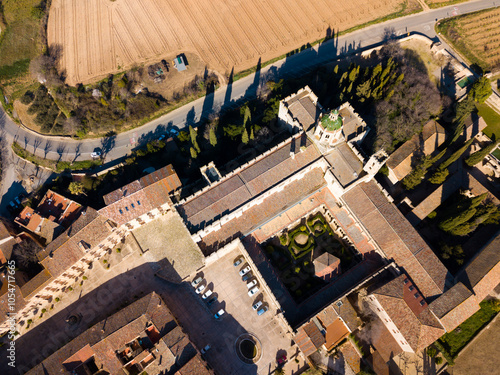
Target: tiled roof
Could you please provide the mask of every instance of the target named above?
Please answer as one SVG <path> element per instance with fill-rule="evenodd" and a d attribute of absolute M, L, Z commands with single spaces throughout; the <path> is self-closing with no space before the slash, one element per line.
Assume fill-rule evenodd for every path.
<path fill-rule="evenodd" d="M 349 331 L 345 325 L 340 319 L 336 319 L 335 321 L 326 327 L 326 346 L 328 350 L 341 341 L 345 337 L 349 334 Z"/>
<path fill-rule="evenodd" d="M 342 132 L 346 140 L 349 141 L 353 137 L 354 137 L 361 131 L 364 126 L 361 121 L 360 117 L 355 113 L 353 108 L 348 102 L 347 105 L 339 111 L 339 114 L 342 118 L 343 123 L 342 128 Z"/>
<path fill-rule="evenodd" d="M 213 371 L 207 369 L 206 363 L 202 360 L 199 354 L 197 354 L 182 367 L 178 372 L 181 375 L 212 375 Z"/>
<path fill-rule="evenodd" d="M 332 266 L 337 267 L 340 261 L 339 258 L 338 258 L 331 254 L 327 252 L 325 252 L 320 256 L 313 261 L 314 267 L 316 273 L 323 271 L 324 269 Z"/>
<path fill-rule="evenodd" d="M 457 277 L 460 281 L 468 287 L 473 288 L 480 282 L 482 278 L 500 262 L 500 231 L 493 240 L 480 251 Z"/>
<path fill-rule="evenodd" d="M 306 129 L 310 126 L 316 122 L 319 117 L 320 111 L 319 107 L 316 106 L 311 99 L 308 92 L 306 90 L 300 94 L 296 95 L 286 102 L 288 105 L 288 109 L 291 117 L 295 119 Z"/>
<path fill-rule="evenodd" d="M 3 287 L 7 285 L 4 281 L 2 284 L 2 291 L 5 289 L 4 293 L 0 295 L 0 323 L 3 323 L 8 317 L 7 313 L 11 313 L 9 302 L 9 298 L 12 298 L 11 293 L 5 292 L 9 289 Z M 20 311 L 25 307 L 26 303 L 21 292 L 21 288 L 17 285 L 15 285 L 15 311 Z"/>
<path fill-rule="evenodd" d="M 208 224 L 223 215 L 233 211 L 247 202 L 314 161 L 321 155 L 311 142 L 307 139 L 305 151 L 300 151 L 301 141 L 300 137 L 290 139 L 288 143 L 229 178 L 224 179 L 205 192 L 191 199 L 177 207 L 182 217 L 188 222 L 188 226 L 192 232 L 196 232 L 200 226 Z M 289 155 L 292 150 L 295 155 L 294 159 Z"/>
<path fill-rule="evenodd" d="M 304 354 L 304 355 L 308 356 L 314 353 L 318 349 L 326 342 L 325 338 L 314 322 L 310 322 L 299 328 L 299 329 L 297 334 L 294 339 L 294 340 Z"/>
<path fill-rule="evenodd" d="M 160 181 L 162 181 L 164 188 L 167 192 L 167 194 L 173 192 L 182 185 L 177 175 L 171 164 L 145 176 L 122 187 L 102 197 L 107 206 L 108 206 L 130 196 L 147 187 L 155 184 Z"/>
<path fill-rule="evenodd" d="M 434 316 L 430 311 L 428 306 L 424 301 L 423 305 L 419 302 L 424 300 L 419 295 L 419 291 L 413 287 L 411 281 L 407 280 L 407 276 L 403 274 L 385 284 L 373 292 L 377 299 L 413 350 L 420 350 L 425 348 L 441 336 L 445 332 L 438 320 Z"/>
<path fill-rule="evenodd" d="M 372 322 L 372 328 L 370 332 L 371 343 L 376 350 L 385 362 L 389 362 L 393 357 L 403 352 L 403 350 L 400 345 L 388 329 L 382 322 L 378 316 Z"/>
<path fill-rule="evenodd" d="M 345 142 L 337 146 L 329 153 L 325 157 L 331 166 L 331 170 L 344 188 L 352 182 L 358 179 L 363 170 L 363 166 L 361 162 Z"/>
<path fill-rule="evenodd" d="M 397 168 L 400 164 L 413 154 L 414 151 L 420 148 L 423 150 L 423 143 L 436 134 L 445 134 L 445 131 L 443 127 L 433 120 L 430 120 L 423 128 L 421 133 L 415 135 L 408 141 L 399 147 L 396 151 L 392 153 L 387 161 L 387 166 L 393 170 Z M 440 145 L 435 143 L 429 153 L 431 153 Z"/>
<path fill-rule="evenodd" d="M 91 208 L 87 208 L 86 210 L 82 210 L 81 216 L 62 234 L 53 241 L 43 250 L 38 253 L 41 264 L 51 273 L 53 277 L 57 277 L 70 267 L 77 261 L 83 257 L 84 253 L 78 245 L 78 241 L 85 241 L 91 248 L 96 246 L 109 235 L 110 229 L 105 225 L 106 219 Z"/>
<path fill-rule="evenodd" d="M 430 308 L 437 317 L 441 318 L 456 307 L 463 302 L 468 298 L 473 295 L 471 291 L 464 286 L 461 282 L 459 282 L 447 291 L 440 296 L 434 301 L 429 305 Z"/>
<path fill-rule="evenodd" d="M 223 225 L 220 229 L 209 234 L 203 238 L 203 242 L 207 247 L 224 241 L 238 233 L 247 233 L 255 229 L 259 226 L 285 210 L 291 207 L 322 187 L 326 185 L 323 175 L 324 174 L 321 168 L 315 168 L 306 174 L 302 179 L 293 182 L 286 186 L 283 191 L 274 194 L 266 198 L 261 204 L 253 206 L 244 212 L 242 216 L 235 218 Z"/>
<path fill-rule="evenodd" d="M 89 344 L 101 363 L 105 364 L 103 369 L 108 371 L 112 374 L 118 374 L 122 366 L 116 356 L 115 351 L 130 341 L 144 333 L 146 323 L 151 320 L 161 331 L 165 328 L 170 329 L 176 326 L 175 320 L 165 304 L 157 294 L 153 292 L 126 307 L 102 321 L 89 328 L 67 344 L 48 357 L 44 361 L 27 373 L 31 375 L 37 374 L 41 375 L 61 373 L 63 363 Z M 164 321 L 165 325 L 157 326 L 158 322 Z"/>
<path fill-rule="evenodd" d="M 343 195 L 343 200 L 378 244 L 388 259 L 394 259 L 398 265 L 406 271 L 427 298 L 440 294 L 445 291 L 448 271 L 435 255 L 430 248 L 418 233 L 393 204 L 389 202 L 374 181 L 369 182 L 360 184 Z"/>
<path fill-rule="evenodd" d="M 350 302 L 347 298 L 344 297 L 339 300 L 342 304 L 340 307 L 335 303 L 331 305 L 336 312 L 343 320 L 351 331 L 353 331 L 359 327 L 360 321 L 357 313 Z"/>
<path fill-rule="evenodd" d="M 40 290 L 46 283 L 46 282 L 52 278 L 52 276 L 48 270 L 44 269 L 34 277 L 21 287 L 21 292 L 26 300 L 29 300 L 33 294 Z"/>

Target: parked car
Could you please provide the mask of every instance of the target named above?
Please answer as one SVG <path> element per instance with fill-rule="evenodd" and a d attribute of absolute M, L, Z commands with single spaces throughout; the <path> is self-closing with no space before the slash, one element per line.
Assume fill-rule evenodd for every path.
<path fill-rule="evenodd" d="M 99 151 L 95 151 L 90 154 L 92 158 L 97 158 L 101 156 L 101 152 Z"/>
<path fill-rule="evenodd" d="M 247 283 L 247 288 L 250 289 L 256 285 L 257 285 L 257 280 L 255 279 Z"/>
<path fill-rule="evenodd" d="M 261 301 L 259 301 L 255 303 L 252 307 L 252 308 L 254 311 L 258 310 L 261 305 L 262 307 L 263 302 Z"/>
<path fill-rule="evenodd" d="M 243 262 L 243 258 L 241 257 L 239 258 L 234 262 L 234 266 L 236 267 L 242 263 Z"/>
<path fill-rule="evenodd" d="M 201 351 L 201 354 L 205 354 L 211 347 L 210 345 L 206 345 Z"/>
<path fill-rule="evenodd" d="M 206 284 L 201 284 L 201 286 L 200 284 L 196 290 L 195 289 L 196 294 L 199 294 L 205 290 L 206 286 Z"/>
<path fill-rule="evenodd" d="M 167 133 L 168 137 L 170 137 L 174 138 L 178 136 L 179 132 L 177 129 L 173 128 L 172 128 L 168 130 L 167 129 Z"/>
<path fill-rule="evenodd" d="M 217 300 L 217 296 L 212 297 L 209 301 L 208 299 L 207 306 L 209 307 L 214 304 Z"/>
<path fill-rule="evenodd" d="M 17 205 L 21 205 L 21 201 L 20 201 L 19 197 L 15 197 L 14 200 L 17 204 Z"/>
<path fill-rule="evenodd" d="M 158 141 L 163 141 L 161 140 L 165 139 L 166 135 L 164 134 L 163 134 L 158 137 Z"/>
<path fill-rule="evenodd" d="M 240 271 L 239 274 L 240 276 L 244 276 L 246 274 L 251 270 L 251 268 L 249 265 L 247 266 Z"/>
<path fill-rule="evenodd" d="M 221 316 L 225 314 L 225 313 L 224 309 L 219 310 L 215 315 L 214 314 L 215 319 L 219 319 Z"/>
<path fill-rule="evenodd" d="M 242 277 L 242 281 L 245 282 L 251 278 L 252 276 L 253 278 L 253 276 L 252 272 L 250 272 L 248 273 Z"/>
<path fill-rule="evenodd" d="M 199 277 L 192 281 L 191 285 L 194 287 L 196 287 L 199 283 L 203 281 L 203 277 L 199 276 L 201 277 Z"/>
<path fill-rule="evenodd" d="M 256 286 L 248 292 L 248 295 L 251 297 L 255 295 L 259 290 L 259 287 Z"/>
<path fill-rule="evenodd" d="M 257 311 L 257 315 L 259 316 L 264 314 L 264 313 L 268 311 L 268 307 L 266 306 L 264 306 L 264 307 Z"/>
<path fill-rule="evenodd" d="M 203 299 L 206 299 L 214 293 L 210 290 L 209 290 L 205 292 L 202 296 Z"/>

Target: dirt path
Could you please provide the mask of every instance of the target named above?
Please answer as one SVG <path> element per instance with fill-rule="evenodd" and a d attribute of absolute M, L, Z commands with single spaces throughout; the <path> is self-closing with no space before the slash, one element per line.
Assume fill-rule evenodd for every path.
<path fill-rule="evenodd" d="M 417 0 L 422 7 L 423 10 L 426 11 L 430 10 L 430 7 L 426 4 L 425 0 Z"/>

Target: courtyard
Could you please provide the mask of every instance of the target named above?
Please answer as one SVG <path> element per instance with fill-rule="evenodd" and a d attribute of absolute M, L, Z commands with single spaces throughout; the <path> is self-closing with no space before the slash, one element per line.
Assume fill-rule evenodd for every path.
<path fill-rule="evenodd" d="M 262 247 L 271 263 L 277 271 L 279 277 L 294 299 L 298 303 L 320 289 L 357 264 L 360 256 L 351 248 L 335 233 L 322 214 L 318 212 L 301 219 L 299 223 L 289 230 L 285 229 L 265 242 Z"/>

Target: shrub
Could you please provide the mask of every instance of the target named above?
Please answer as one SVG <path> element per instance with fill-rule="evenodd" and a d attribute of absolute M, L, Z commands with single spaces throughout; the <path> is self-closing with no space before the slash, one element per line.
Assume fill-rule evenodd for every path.
<path fill-rule="evenodd" d="M 106 264 L 108 262 L 105 258 L 103 261 L 103 264 Z"/>
<path fill-rule="evenodd" d="M 121 253 L 121 248 L 117 248 L 116 251 L 117 253 Z"/>
<path fill-rule="evenodd" d="M 432 219 L 436 217 L 437 215 L 436 211 L 432 211 L 427 217 L 427 218 Z"/>
<path fill-rule="evenodd" d="M 298 266 L 294 268 L 294 272 L 298 274 L 299 273 L 301 269 L 300 266 Z"/>
<path fill-rule="evenodd" d="M 87 280 L 88 279 L 87 276 L 83 276 L 82 278 L 83 280 Z"/>
<path fill-rule="evenodd" d="M 438 365 L 442 364 L 443 360 L 443 357 L 437 357 L 433 360 L 436 362 L 434 363 Z"/>
<path fill-rule="evenodd" d="M 46 313 L 46 311 L 47 311 L 44 307 L 41 311 L 42 314 Z"/>
<path fill-rule="evenodd" d="M 429 346 L 426 351 L 427 351 L 427 355 L 432 358 L 434 358 L 437 354 L 437 349 L 433 346 Z"/>
<path fill-rule="evenodd" d="M 281 245 L 286 246 L 287 246 L 289 241 L 288 242 L 288 237 L 287 233 L 284 233 L 279 237 Z"/>
<path fill-rule="evenodd" d="M 28 319 L 27 322 L 28 326 L 29 325 L 33 323 L 33 320 L 32 319 Z"/>
<path fill-rule="evenodd" d="M 306 232 L 307 230 L 306 226 L 302 225 L 301 227 L 300 225 L 300 231 Z"/>
<path fill-rule="evenodd" d="M 58 298 L 57 296 L 55 299 L 55 302 L 59 302 L 60 300 L 59 296 Z"/>
<path fill-rule="evenodd" d="M 480 103 L 484 103 L 489 97 L 492 93 L 491 82 L 487 77 L 482 77 L 474 83 L 471 88 L 469 94 L 476 102 Z"/>
<path fill-rule="evenodd" d="M 27 105 L 31 103 L 34 99 L 34 94 L 33 92 L 28 90 L 29 91 L 26 91 L 24 95 L 20 98 L 21 103 L 25 105 Z"/>
<path fill-rule="evenodd" d="M 472 166 L 473 166 L 479 163 L 495 148 L 498 143 L 498 141 L 494 141 L 483 148 L 475 152 L 468 157 L 465 161 L 467 165 Z"/>
<path fill-rule="evenodd" d="M 69 291 L 73 291 L 73 289 L 71 286 L 69 287 L 68 288 Z"/>

